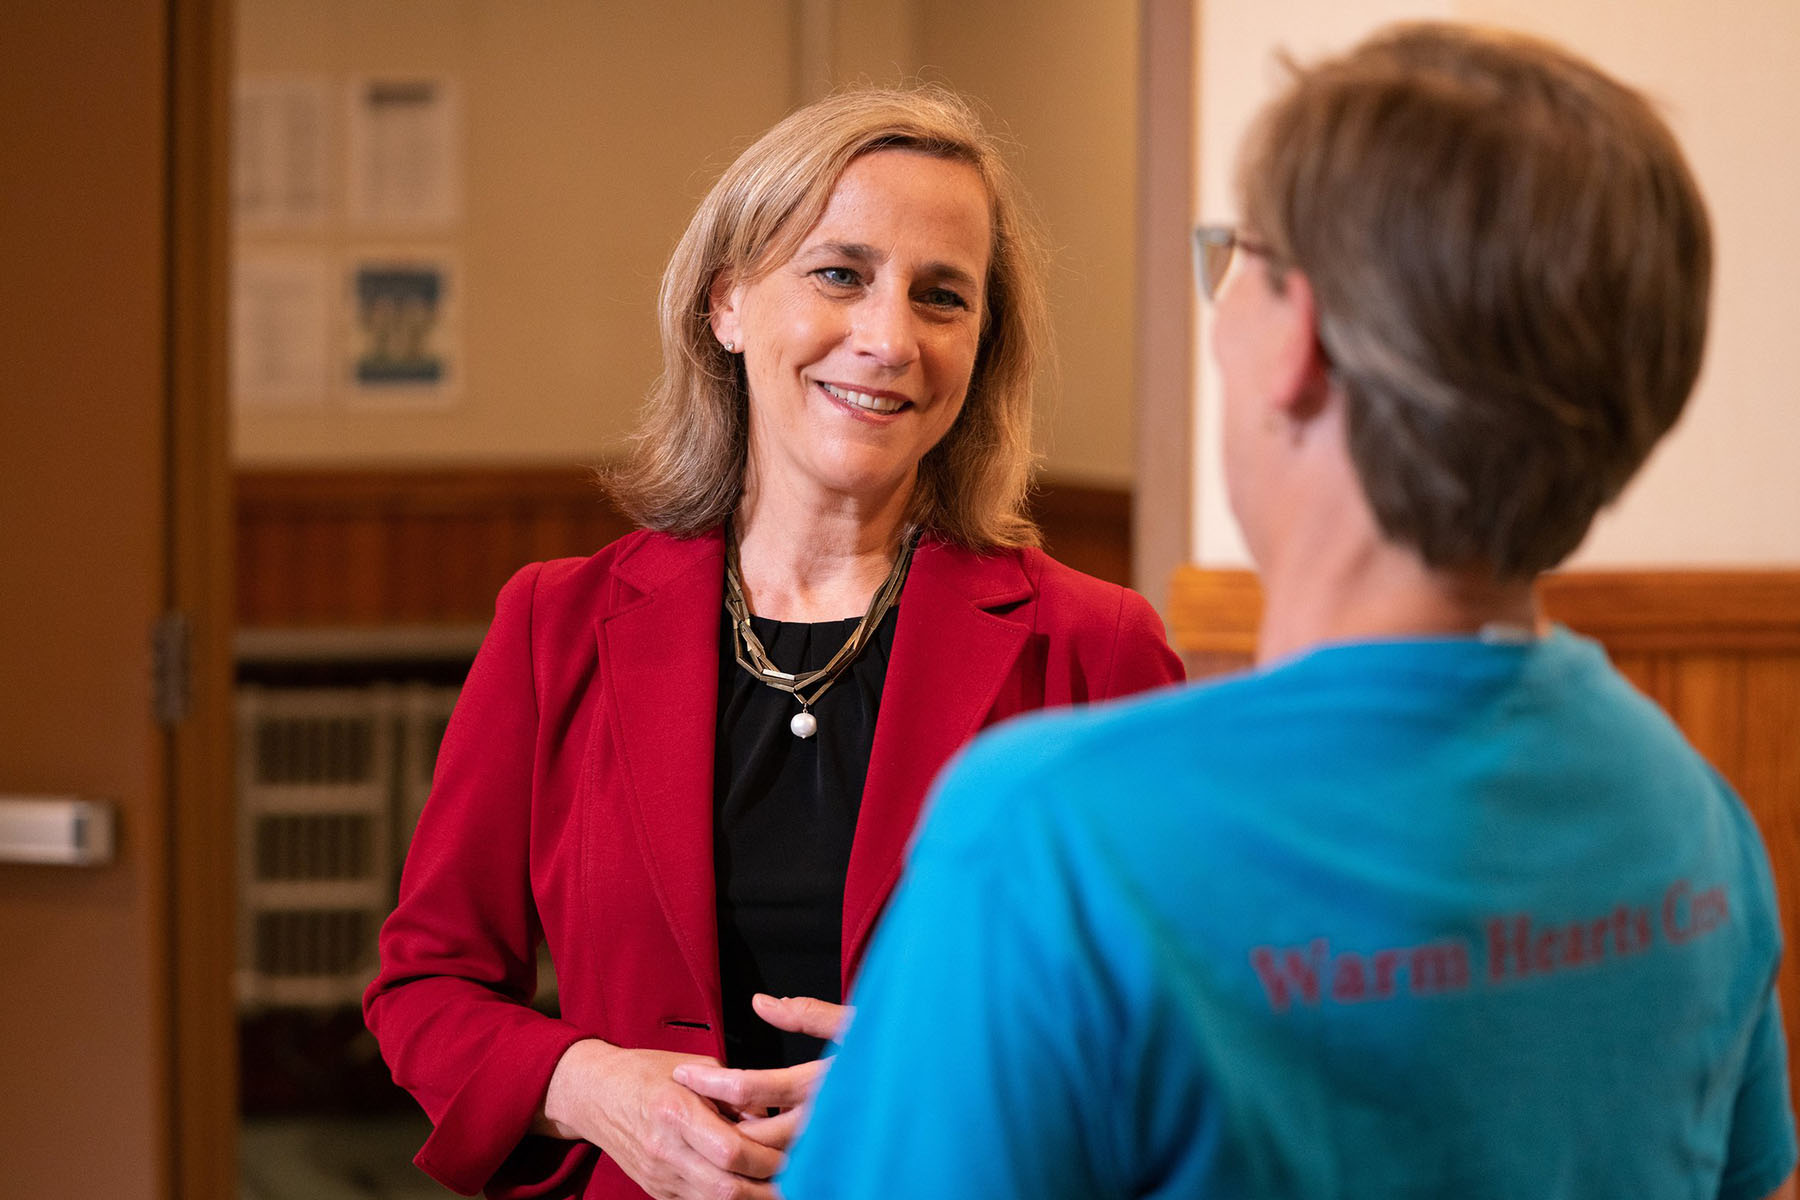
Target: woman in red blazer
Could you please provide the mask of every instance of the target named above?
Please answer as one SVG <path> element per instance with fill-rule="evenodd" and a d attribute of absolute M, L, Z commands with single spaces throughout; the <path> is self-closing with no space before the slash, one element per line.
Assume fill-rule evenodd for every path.
<path fill-rule="evenodd" d="M 1119 696 L 1181 678 L 1157 618 L 1142 598 L 1045 557 L 1025 516 L 1031 379 L 1041 351 L 1042 285 L 1006 167 L 966 106 L 942 90 L 846 93 L 796 112 L 743 154 L 704 201 L 667 270 L 662 307 L 665 366 L 632 459 L 609 481 L 620 504 L 646 527 L 588 558 L 532 565 L 508 583 L 445 738 L 364 1009 L 396 1078 L 422 1103 L 436 1127 L 416 1161 L 456 1191 L 511 1197 L 769 1196 L 802 1102 L 822 1067 L 805 1035 L 829 1036 L 934 774 L 979 729 L 1025 710 Z M 731 1077 L 732 1095 L 706 1098 L 674 1081 L 678 1065 L 719 1062 L 758 1069 Z M 556 963 L 560 1016 L 532 1009 L 540 942 Z"/>

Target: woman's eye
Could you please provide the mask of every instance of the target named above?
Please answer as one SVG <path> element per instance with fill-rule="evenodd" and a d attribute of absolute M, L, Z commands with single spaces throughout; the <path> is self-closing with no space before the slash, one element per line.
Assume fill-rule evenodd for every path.
<path fill-rule="evenodd" d="M 922 302 L 931 307 L 951 309 L 969 309 L 969 304 L 961 294 L 946 288 L 933 288 L 922 294 Z"/>
<path fill-rule="evenodd" d="M 849 267 L 837 266 L 830 266 L 817 269 L 812 273 L 829 285 L 836 287 L 851 287 L 857 285 L 860 280 L 855 270 Z"/>

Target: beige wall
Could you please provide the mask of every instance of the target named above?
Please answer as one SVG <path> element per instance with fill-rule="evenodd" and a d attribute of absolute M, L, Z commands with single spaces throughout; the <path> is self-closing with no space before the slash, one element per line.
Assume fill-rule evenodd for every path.
<path fill-rule="evenodd" d="M 234 450 L 240 463 L 446 462 L 592 459 L 619 441 L 657 368 L 654 299 L 661 267 L 694 205 L 733 149 L 785 112 L 792 94 L 788 0 L 676 0 L 656 5 L 561 2 L 520 5 L 504 0 L 416 3 L 351 0 L 243 0 L 239 7 L 239 74 L 313 75 L 339 83 L 358 74 L 439 74 L 459 82 L 466 121 L 464 218 L 452 235 L 413 244 L 453 246 L 460 264 L 464 380 L 458 404 L 442 411 L 358 411 L 333 402 L 323 408 L 239 411 Z M 335 254 L 370 245 L 408 245 L 406 239 L 358 239 L 345 232 L 340 218 L 323 238 L 253 238 L 254 246 L 320 246 Z"/>
<path fill-rule="evenodd" d="M 464 222 L 449 238 L 419 241 L 456 247 L 461 273 L 464 385 L 457 405 L 440 411 L 360 411 L 336 399 L 320 408 L 239 410 L 234 438 L 236 460 L 246 465 L 591 461 L 618 447 L 658 366 L 653 303 L 662 265 L 698 199 L 734 153 L 793 104 L 844 82 L 938 78 L 979 96 L 1020 143 L 1016 160 L 1050 227 L 1062 373 L 1040 421 L 1049 467 L 1058 477 L 1126 484 L 1131 476 L 1131 357 L 1136 5 L 994 0 L 972 5 L 923 0 L 746 0 L 728 5 L 689 0 L 654 5 L 492 0 L 243 0 L 239 7 L 239 74 L 346 78 L 382 72 L 443 74 L 459 81 L 467 128 Z M 408 243 L 352 237 L 339 222 L 321 237 L 245 236 L 245 245 L 264 250 L 321 248 L 339 256 L 359 247 Z"/>
<path fill-rule="evenodd" d="M 1047 469 L 1058 477 L 1129 486 L 1132 475 L 1133 330 L 1135 325 L 1137 144 L 1137 4 L 1117 0 L 1097 4 L 1092 0 L 920 0 L 920 57 L 924 72 L 983 99 L 1017 141 L 1020 171 L 1043 219 L 1053 253 L 1051 289 L 1059 368 L 1039 418 Z"/>
<path fill-rule="evenodd" d="M 1518 27 L 1563 41 L 1656 97 L 1692 161 L 1713 213 L 1717 250 L 1712 332 L 1704 373 L 1686 416 L 1615 509 L 1604 515 L 1575 563 L 1589 565 L 1760 565 L 1800 563 L 1800 474 L 1793 462 L 1800 439 L 1800 388 L 1782 348 L 1790 344 L 1793 280 L 1800 275 L 1800 224 L 1792 219 L 1800 194 L 1800 8 L 1791 0 L 1726 0 L 1711 4 L 1644 4 L 1623 0 L 1299 0 L 1277 6 L 1254 0 L 1211 0 L 1202 6 L 1196 127 L 1201 174 L 1200 207 L 1210 220 L 1234 217 L 1229 187 L 1232 151 L 1245 120 L 1271 89 L 1271 48 L 1283 44 L 1303 56 L 1346 46 L 1373 27 L 1396 17 L 1449 17 Z M 1246 560 L 1218 478 L 1216 384 L 1203 356 L 1199 377 L 1195 559 L 1207 565 L 1240 565 Z"/>

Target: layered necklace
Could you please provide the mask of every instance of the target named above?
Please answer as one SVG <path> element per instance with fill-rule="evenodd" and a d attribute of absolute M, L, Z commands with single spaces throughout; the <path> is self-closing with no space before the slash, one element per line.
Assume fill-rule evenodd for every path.
<path fill-rule="evenodd" d="M 919 534 L 916 526 L 903 531 L 896 559 L 854 630 L 825 666 L 817 670 L 795 674 L 777 669 L 751 625 L 739 567 L 735 537 L 727 530 L 724 601 L 733 625 L 735 660 L 753 678 L 770 687 L 792 694 L 801 708 L 790 720 L 790 731 L 800 739 L 811 738 L 819 726 L 811 708 L 857 658 L 872 639 L 889 610 L 899 601 Z"/>

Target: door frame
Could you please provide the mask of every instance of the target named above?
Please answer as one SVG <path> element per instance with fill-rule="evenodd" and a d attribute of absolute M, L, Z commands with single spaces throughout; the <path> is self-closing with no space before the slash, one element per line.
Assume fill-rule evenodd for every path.
<path fill-rule="evenodd" d="M 1188 249 L 1195 194 L 1194 91 L 1196 0 L 1139 0 L 1139 80 L 1137 321 L 1133 344 L 1135 372 L 1135 475 L 1132 518 L 1133 586 L 1167 617 L 1172 579 L 1177 568 L 1191 559 L 1194 486 L 1194 285 Z"/>
<path fill-rule="evenodd" d="M 233 549 L 228 356 L 232 5 L 230 0 L 168 0 L 167 286 L 166 611 L 176 624 L 163 649 L 185 658 L 186 695 L 168 698 L 178 711 L 166 713 L 169 982 L 167 1044 L 170 1125 L 169 1195 L 187 1200 L 232 1200 L 238 1195 L 238 1068 L 233 973 L 235 965 L 236 837 L 232 704 Z"/>

